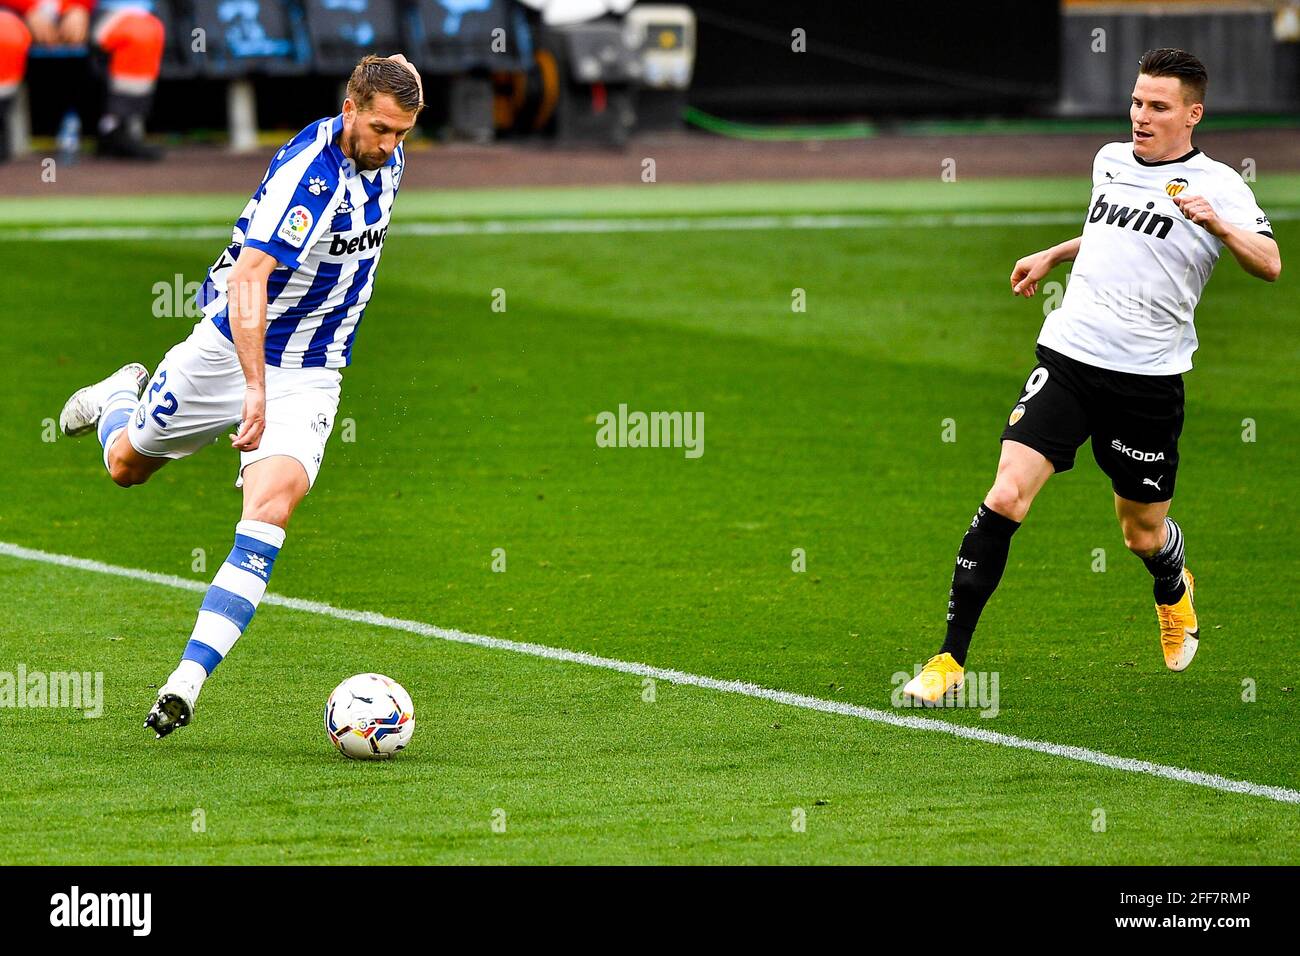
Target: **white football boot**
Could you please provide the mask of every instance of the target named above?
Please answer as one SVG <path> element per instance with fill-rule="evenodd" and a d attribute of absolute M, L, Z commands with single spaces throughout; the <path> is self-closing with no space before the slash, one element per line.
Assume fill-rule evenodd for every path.
<path fill-rule="evenodd" d="M 186 726 L 192 721 L 200 688 L 197 684 L 178 679 L 173 675 L 159 691 L 157 700 L 145 721 L 144 726 L 156 732 L 156 739 L 160 739 L 179 727 Z"/>
<path fill-rule="evenodd" d="M 79 389 L 67 400 L 60 414 L 59 426 L 65 436 L 75 437 L 92 432 L 97 428 L 104 405 L 108 399 L 118 392 L 127 391 L 133 392 L 138 400 L 151 377 L 146 367 L 138 363 L 129 363 L 99 382 Z"/>

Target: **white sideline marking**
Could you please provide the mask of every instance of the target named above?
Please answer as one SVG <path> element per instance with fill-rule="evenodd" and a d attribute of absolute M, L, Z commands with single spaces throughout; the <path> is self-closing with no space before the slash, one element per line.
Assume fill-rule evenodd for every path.
<path fill-rule="evenodd" d="M 1056 213 L 1024 213 L 1008 215 L 926 215 L 913 217 L 881 215 L 758 215 L 656 218 L 579 218 L 480 220 L 458 220 L 439 222 L 395 222 L 391 228 L 392 234 L 437 237 L 477 235 L 647 233 L 705 231 L 742 231 L 795 229 L 837 230 L 855 228 L 867 229 L 911 226 L 1067 224 L 1081 220 L 1079 215 Z M 142 226 L 79 226 L 71 227 L 46 227 L 0 233 L 0 241 L 54 242 L 108 240 L 175 241 L 229 239 L 229 228 L 210 226 L 170 227 Z"/>
<path fill-rule="evenodd" d="M 991 212 L 983 213 L 861 214 L 783 214 L 683 217 L 565 218 L 394 222 L 393 235 L 440 236 L 542 234 L 589 234 L 775 230 L 820 230 L 1015 226 L 1083 224 L 1084 212 Z M 31 228 L 0 232 L 0 241 L 47 242 L 103 240 L 179 241 L 188 240 L 229 240 L 230 228 L 213 226 L 161 227 L 153 226 L 75 226 Z M 1300 219 L 1300 209 L 1280 209 L 1270 214 L 1277 221 Z"/>
<path fill-rule="evenodd" d="M 915 730 L 944 733 L 955 737 L 1040 753 L 1117 770 L 1145 774 L 1225 792 L 1261 797 L 1284 803 L 1300 804 L 1300 791 L 1232 779 L 1213 774 L 1112 755 L 1085 748 L 1039 741 L 934 719 L 879 710 L 764 687 L 740 681 L 730 681 L 554 647 L 467 633 L 376 613 L 337 608 L 329 604 L 266 593 L 261 603 L 373 626 L 410 632 L 426 637 L 614 671 L 726 693 L 737 694 L 799 708 L 850 717 Z M 208 583 L 32 549 L 0 541 L 0 555 L 122 577 L 194 592 L 206 592 Z"/>

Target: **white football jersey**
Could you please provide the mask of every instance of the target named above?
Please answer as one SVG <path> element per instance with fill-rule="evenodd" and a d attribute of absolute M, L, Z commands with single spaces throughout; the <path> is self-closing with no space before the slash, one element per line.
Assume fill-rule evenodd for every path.
<path fill-rule="evenodd" d="M 1130 142 L 1115 142 L 1101 148 L 1094 159 L 1092 200 L 1082 233 L 1082 239 L 1061 306 L 1047 316 L 1037 342 L 1084 363 L 1116 371 L 1148 375 L 1168 375 L 1189 371 L 1198 344 L 1193 312 L 1223 247 L 1223 242 L 1183 216 L 1172 197 L 1203 195 L 1226 222 L 1271 237 L 1270 221 L 1259 208 L 1250 189 L 1235 170 L 1194 150 L 1175 160 L 1147 162 L 1135 156 Z"/>

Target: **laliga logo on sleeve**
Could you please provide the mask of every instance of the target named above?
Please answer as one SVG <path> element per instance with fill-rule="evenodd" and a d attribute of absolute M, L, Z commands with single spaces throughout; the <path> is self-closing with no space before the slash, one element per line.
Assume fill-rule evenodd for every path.
<path fill-rule="evenodd" d="M 1182 193 L 1189 185 L 1188 180 L 1180 177 L 1168 181 L 1165 185 L 1165 190 L 1170 197 L 1176 197 Z"/>
<path fill-rule="evenodd" d="M 290 245 L 296 247 L 301 247 L 310 232 L 313 221 L 312 213 L 305 206 L 299 205 L 290 209 L 278 229 L 277 236 Z"/>

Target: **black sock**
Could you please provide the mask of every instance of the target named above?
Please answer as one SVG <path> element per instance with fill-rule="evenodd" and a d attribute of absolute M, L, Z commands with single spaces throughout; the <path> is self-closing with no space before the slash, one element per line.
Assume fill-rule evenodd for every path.
<path fill-rule="evenodd" d="M 1006 565 L 1011 538 L 1021 524 L 990 509 L 981 503 L 962 541 L 957 558 L 950 591 L 947 632 L 941 651 L 949 653 L 960 665 L 964 666 L 972 636 L 983 608 L 997 587 Z"/>
<path fill-rule="evenodd" d="M 109 91 L 106 98 L 105 108 L 99 123 L 99 135 L 108 135 L 119 127 L 124 127 L 124 135 L 135 136 L 142 134 L 144 118 L 148 113 L 152 98 L 152 93 L 140 94 L 131 94 Z"/>
<path fill-rule="evenodd" d="M 1166 517 L 1165 523 L 1168 534 L 1166 542 L 1156 554 L 1142 559 L 1154 579 L 1154 596 L 1157 604 L 1166 605 L 1176 604 L 1181 598 L 1185 589 L 1185 583 L 1183 578 L 1184 560 L 1184 544 L 1182 530 L 1173 519 Z"/>

